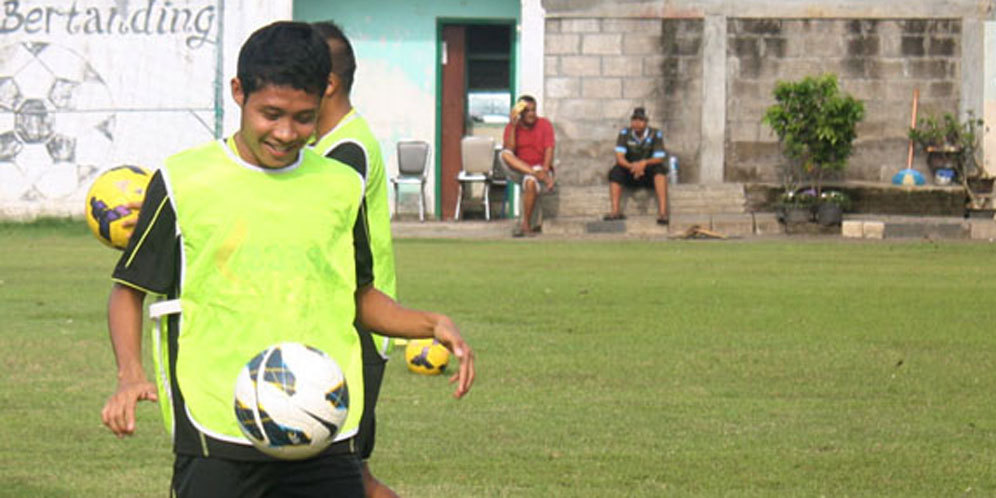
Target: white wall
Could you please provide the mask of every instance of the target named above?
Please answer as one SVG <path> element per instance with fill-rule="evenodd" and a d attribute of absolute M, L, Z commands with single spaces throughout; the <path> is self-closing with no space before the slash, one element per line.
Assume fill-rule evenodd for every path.
<path fill-rule="evenodd" d="M 292 0 L 222 0 L 218 2 L 223 5 L 224 12 L 223 75 L 223 87 L 221 98 L 224 113 L 223 128 L 223 136 L 228 136 L 239 129 L 239 110 L 232 99 L 230 89 L 230 80 L 235 77 L 239 50 L 241 46 L 255 30 L 276 21 L 292 19 Z"/>
<path fill-rule="evenodd" d="M 984 141 L 983 145 L 984 155 L 983 164 L 986 171 L 990 174 L 996 173 L 996 21 L 984 21 L 984 42 L 985 52 L 983 74 L 984 72 L 983 97 L 983 117 L 985 124 Z"/>
<path fill-rule="evenodd" d="M 93 178 L 105 169 L 125 163 L 155 168 L 170 154 L 214 138 L 222 121 L 226 135 L 238 127 L 238 114 L 231 101 L 228 82 L 234 74 L 238 48 L 251 31 L 275 19 L 290 19 L 291 1 L 228 0 L 6 0 L 0 21 L 0 218 L 24 219 L 42 215 L 82 215 L 86 190 Z M 225 113 L 217 111 L 217 95 L 221 95 Z M 219 56 L 224 59 L 223 72 L 218 71 Z"/>

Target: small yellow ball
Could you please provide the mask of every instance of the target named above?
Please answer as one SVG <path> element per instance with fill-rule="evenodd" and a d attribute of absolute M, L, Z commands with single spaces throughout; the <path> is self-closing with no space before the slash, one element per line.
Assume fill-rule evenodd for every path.
<path fill-rule="evenodd" d="M 144 198 L 147 186 L 152 176 L 150 172 L 140 167 L 128 165 L 112 168 L 104 172 L 95 179 L 86 196 L 85 215 L 88 226 L 96 238 L 108 246 L 123 250 L 127 246 L 132 229 L 124 227 L 125 222 L 132 222 L 137 219 L 138 209 L 128 208 L 129 204 L 140 204 Z"/>
<path fill-rule="evenodd" d="M 418 339 L 416 340 L 409 340 L 405 349 L 405 359 L 409 370 L 416 373 L 424 375 L 437 375 L 444 372 L 449 361 L 450 353 L 448 349 L 435 339 Z"/>

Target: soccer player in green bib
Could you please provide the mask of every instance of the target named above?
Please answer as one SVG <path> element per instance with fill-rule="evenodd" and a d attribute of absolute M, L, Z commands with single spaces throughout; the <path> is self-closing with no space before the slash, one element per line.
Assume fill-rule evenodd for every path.
<path fill-rule="evenodd" d="M 257 30 L 243 45 L 230 91 L 241 110 L 240 129 L 232 136 L 172 155 L 152 178 L 132 237 L 114 271 L 107 319 L 117 366 L 117 389 L 102 409 L 102 422 L 118 437 L 134 433 L 137 401 L 159 400 L 175 453 L 171 497 L 365 496 L 356 438 L 363 413 L 363 396 L 351 396 L 349 414 L 332 445 L 314 458 L 295 461 L 276 460 L 256 450 L 239 430 L 233 408 L 234 379 L 247 361 L 265 348 L 282 341 L 300 342 L 322 350 L 341 366 L 350 391 L 364 393 L 361 345 L 353 321 L 396 338 L 436 337 L 460 358 L 455 397 L 466 395 L 474 380 L 474 353 L 449 318 L 441 314 L 405 309 L 376 288 L 364 203 L 364 180 L 354 169 L 305 148 L 313 134 L 331 68 L 328 45 L 305 23 L 278 22 Z M 153 343 L 157 383 L 148 382 L 141 362 L 142 305 L 150 292 L 164 298 L 150 306 L 149 315 L 158 321 Z"/>
<path fill-rule="evenodd" d="M 373 259 L 374 287 L 392 298 L 396 298 L 396 282 L 385 169 L 380 147 L 367 122 L 352 105 L 350 97 L 356 68 L 356 58 L 351 44 L 339 26 L 330 21 L 311 24 L 328 44 L 332 62 L 328 86 L 323 97 L 317 124 L 317 140 L 312 149 L 320 154 L 348 165 L 364 177 L 366 187 L 364 201 L 367 214 L 370 247 Z M 375 409 L 391 344 L 391 339 L 372 333 L 357 323 L 363 352 L 364 396 L 364 411 L 357 437 L 367 498 L 388 498 L 397 496 L 390 488 L 376 479 L 370 471 L 368 462 L 375 444 Z"/>

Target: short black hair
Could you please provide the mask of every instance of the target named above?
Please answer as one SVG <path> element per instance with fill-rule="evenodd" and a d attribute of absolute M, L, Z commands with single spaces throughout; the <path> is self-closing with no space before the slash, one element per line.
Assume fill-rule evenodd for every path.
<path fill-rule="evenodd" d="M 518 101 L 524 101 L 535 105 L 536 104 L 536 100 L 533 96 L 526 94 L 524 94 L 519 97 Z"/>
<path fill-rule="evenodd" d="M 255 31 L 243 45 L 238 57 L 237 74 L 245 96 L 268 85 L 287 86 L 320 96 L 324 93 L 328 83 L 328 76 L 331 70 L 331 62 L 327 45 L 311 26 L 302 22 L 279 21 L 268 25 Z"/>
<path fill-rule="evenodd" d="M 312 26 L 328 44 L 332 62 L 332 71 L 340 80 L 348 95 L 351 91 L 357 64 L 356 63 L 355 54 L 350 42 L 340 27 L 330 20 L 313 23 Z"/>

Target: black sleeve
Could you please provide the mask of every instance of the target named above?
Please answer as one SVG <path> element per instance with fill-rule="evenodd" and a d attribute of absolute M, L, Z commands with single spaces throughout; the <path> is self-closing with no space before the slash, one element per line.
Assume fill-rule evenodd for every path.
<path fill-rule="evenodd" d="M 367 223 L 366 208 L 366 201 L 364 200 L 361 205 L 353 231 L 354 239 L 354 254 L 356 273 L 356 282 L 357 288 L 372 284 L 374 279 L 373 270 L 373 258 L 369 243 L 369 232 Z"/>
<path fill-rule="evenodd" d="M 366 155 L 362 147 L 354 142 L 343 142 L 327 153 L 325 157 L 337 160 L 349 166 L 355 170 L 366 180 L 367 176 L 367 164 Z"/>
<path fill-rule="evenodd" d="M 117 264 L 112 279 L 149 292 L 166 295 L 175 295 L 178 269 L 179 241 L 176 231 L 176 216 L 168 197 L 164 181 L 160 171 L 156 171 L 151 179 L 144 198 L 135 228 L 127 246 Z"/>

